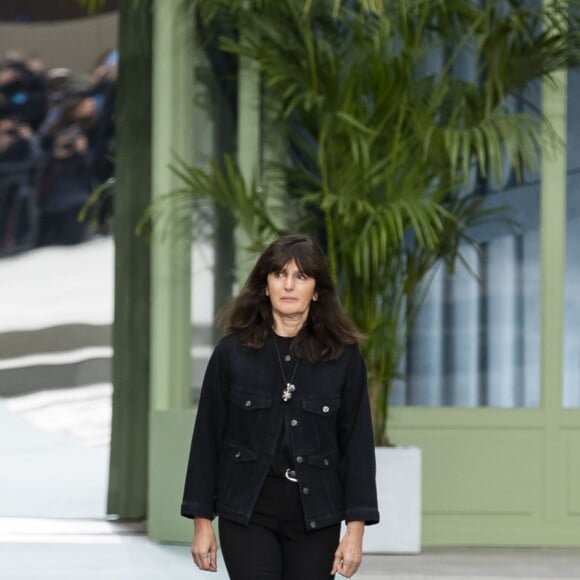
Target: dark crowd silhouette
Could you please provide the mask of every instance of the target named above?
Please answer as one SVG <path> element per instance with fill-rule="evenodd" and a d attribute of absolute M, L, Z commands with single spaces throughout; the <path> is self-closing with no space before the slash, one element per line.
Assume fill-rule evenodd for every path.
<path fill-rule="evenodd" d="M 77 244 L 95 235 L 109 233 L 113 200 L 112 188 L 104 186 L 112 180 L 114 157 L 114 108 L 118 53 L 112 48 L 98 58 L 91 73 L 84 79 L 65 67 L 47 69 L 39 59 L 14 52 L 6 55 L 0 63 L 0 257 L 39 246 Z M 102 191 L 97 204 L 87 203 L 95 191 Z"/>

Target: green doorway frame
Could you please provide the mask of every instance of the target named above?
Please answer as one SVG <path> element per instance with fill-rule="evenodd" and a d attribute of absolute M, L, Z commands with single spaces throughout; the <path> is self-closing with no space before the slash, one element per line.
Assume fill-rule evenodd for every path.
<path fill-rule="evenodd" d="M 566 156 L 555 159 L 544 158 L 542 170 L 541 219 L 541 407 L 532 409 L 462 408 L 421 408 L 397 407 L 391 410 L 390 426 L 393 438 L 399 445 L 417 445 L 423 450 L 423 545 L 488 546 L 580 546 L 580 409 L 562 409 L 566 194 Z M 180 327 L 179 340 L 168 326 L 159 324 L 153 338 L 157 347 L 152 349 L 152 403 L 150 419 L 149 476 L 149 534 L 152 539 L 169 542 L 190 542 L 192 523 L 180 517 L 179 512 L 187 454 L 195 413 L 182 396 L 190 387 L 186 371 L 172 386 L 171 396 L 167 390 L 172 364 L 190 364 L 188 349 L 171 349 L 172 340 L 187 341 L 187 329 Z M 176 303 L 173 298 L 176 286 L 154 264 L 152 285 L 161 303 L 158 315 L 161 322 L 164 308 L 189 321 L 188 295 L 182 288 Z M 544 110 L 563 140 L 566 133 L 566 75 L 562 72 L 558 91 L 544 86 Z M 155 51 L 175 59 L 176 51 L 189 49 L 169 42 L 172 17 L 158 22 Z M 175 92 L 157 112 L 162 117 L 155 126 L 163 130 L 163 118 L 172 114 L 169 104 L 183 98 L 184 93 Z M 183 263 L 190 257 L 182 248 L 178 254 Z M 173 2 L 163 3 L 165 10 L 174 10 Z M 157 67 L 164 66 L 162 56 L 157 55 Z M 183 276 L 178 284 L 189 284 L 188 276 Z M 247 120 L 253 118 L 254 111 L 248 110 Z M 155 162 L 161 172 L 167 169 Z M 241 96 L 242 114 L 245 100 Z"/>

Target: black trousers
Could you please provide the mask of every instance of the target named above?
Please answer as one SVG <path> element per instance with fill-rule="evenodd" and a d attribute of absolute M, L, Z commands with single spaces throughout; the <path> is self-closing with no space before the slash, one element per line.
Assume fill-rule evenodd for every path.
<path fill-rule="evenodd" d="M 223 518 L 219 518 L 219 533 L 221 548 L 228 573 L 231 580 L 327 580 L 335 577 L 330 572 L 339 540 L 340 524 L 313 531 L 306 531 L 300 498 L 298 485 L 283 478 L 268 477 L 262 490 L 249 525 L 245 526 Z"/>

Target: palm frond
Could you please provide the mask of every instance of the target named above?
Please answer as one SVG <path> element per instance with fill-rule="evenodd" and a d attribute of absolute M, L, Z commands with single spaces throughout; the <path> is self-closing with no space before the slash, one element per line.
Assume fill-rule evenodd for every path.
<path fill-rule="evenodd" d="M 539 111 L 513 112 L 506 105 L 509 99 L 518 99 L 531 81 L 553 80 L 561 67 L 580 62 L 580 0 L 531 1 L 413 0 L 195 0 L 202 23 L 224 51 L 253 60 L 261 75 L 265 105 L 287 135 L 290 147 L 286 163 L 289 198 L 323 230 L 331 268 L 350 314 L 369 339 L 363 348 L 369 364 L 369 380 L 375 412 L 377 441 L 383 434 L 389 387 L 395 375 L 418 308 L 434 269 L 444 263 L 451 271 L 476 224 L 502 216 L 499 209 L 490 209 L 483 198 L 465 193 L 474 174 L 501 183 L 508 164 L 520 178 L 523 172 L 538 166 L 540 151 L 553 151 L 562 145 Z M 233 210 L 240 226 L 259 233 L 253 237 L 260 241 L 278 232 L 264 192 L 258 192 L 256 184 L 246 185 L 234 163 L 227 160 L 205 171 L 177 168 L 195 200 L 208 197 Z"/>

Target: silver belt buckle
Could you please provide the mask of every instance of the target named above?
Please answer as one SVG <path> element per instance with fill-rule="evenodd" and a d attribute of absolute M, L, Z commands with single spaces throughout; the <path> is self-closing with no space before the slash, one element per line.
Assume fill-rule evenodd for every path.
<path fill-rule="evenodd" d="M 287 480 L 291 482 L 296 483 L 298 482 L 295 471 L 289 468 L 285 471 L 284 475 Z"/>

